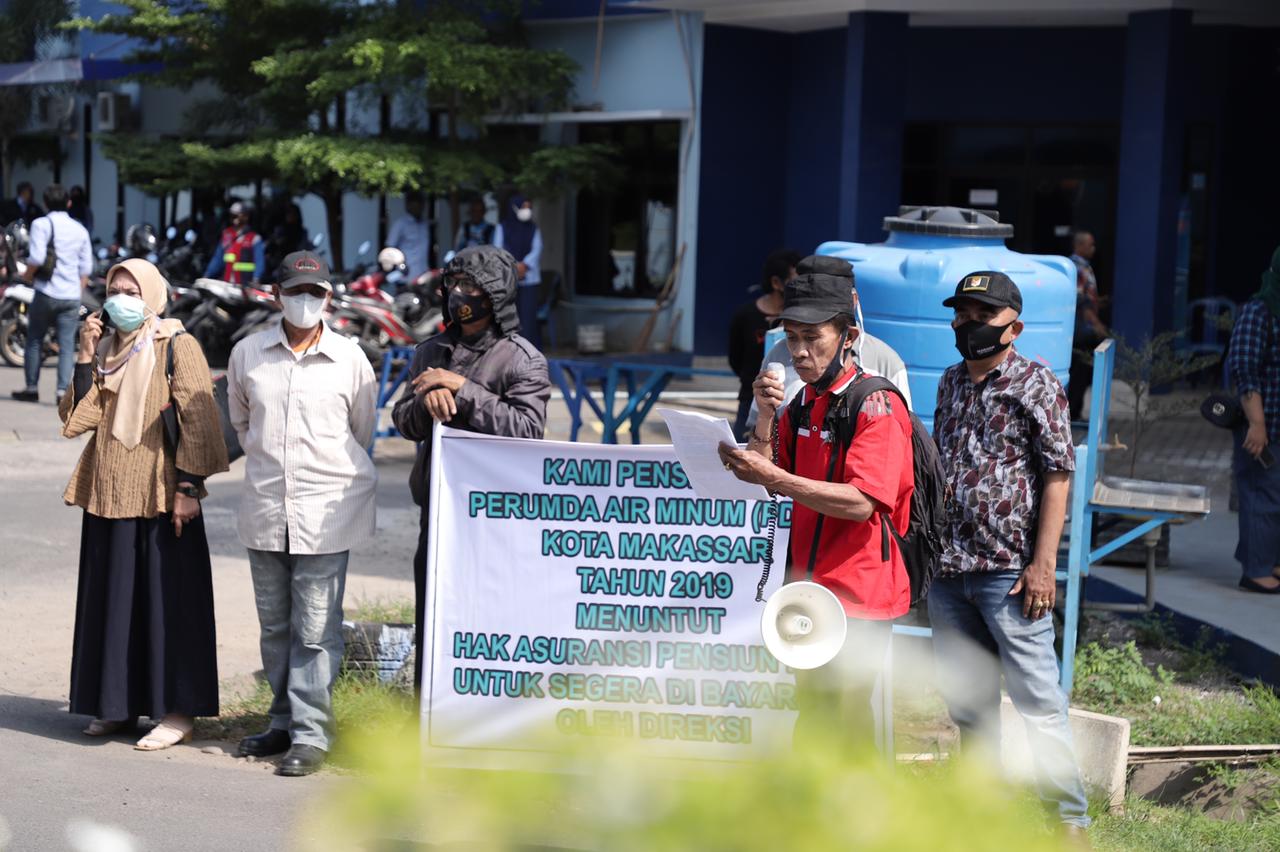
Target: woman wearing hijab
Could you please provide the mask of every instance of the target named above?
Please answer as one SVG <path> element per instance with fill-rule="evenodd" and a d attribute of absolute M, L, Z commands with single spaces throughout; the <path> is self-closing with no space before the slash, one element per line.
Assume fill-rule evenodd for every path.
<path fill-rule="evenodd" d="M 1244 412 L 1244 422 L 1236 427 L 1233 469 L 1239 501 L 1239 534 L 1235 557 L 1242 565 L 1241 590 L 1263 594 L 1280 594 L 1280 465 L 1276 465 L 1273 444 L 1280 440 L 1280 248 L 1276 248 L 1269 267 L 1262 273 L 1260 290 L 1243 306 L 1233 330 L 1227 360 L 1228 371 Z"/>
<path fill-rule="evenodd" d="M 518 280 L 517 305 L 521 335 L 541 349 L 540 329 L 537 315 L 540 305 L 540 258 L 543 245 L 540 230 L 533 220 L 532 203 L 522 195 L 517 193 L 511 197 L 508 211 L 503 217 L 494 234 L 494 244 L 510 253 L 515 260 Z"/>
<path fill-rule="evenodd" d="M 92 432 L 64 495 L 66 503 L 84 509 L 70 693 L 70 712 L 95 717 L 83 733 L 102 737 L 134 726 L 137 717 L 144 715 L 159 723 L 135 745 L 139 750 L 160 750 L 190 739 L 194 717 L 219 714 L 211 565 L 200 508 L 205 477 L 228 469 L 228 462 L 208 365 L 198 344 L 177 321 L 160 318 L 167 304 L 167 285 L 156 266 L 134 257 L 108 271 L 105 313 L 113 328 L 105 333 L 101 313 L 85 319 L 72 389 L 59 404 L 65 438 Z M 180 429 L 176 450 L 166 438 L 161 409 L 171 404 L 175 408 Z M 167 377 L 169 349 L 173 349 L 171 380 Z"/>

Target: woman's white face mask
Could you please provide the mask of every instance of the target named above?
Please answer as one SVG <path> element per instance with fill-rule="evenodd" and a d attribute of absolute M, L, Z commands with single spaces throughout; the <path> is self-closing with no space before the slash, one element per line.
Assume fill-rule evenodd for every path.
<path fill-rule="evenodd" d="M 532 208 L 522 207 L 516 210 L 516 215 L 517 219 L 522 222 L 527 222 L 531 220 L 533 215 Z"/>
<path fill-rule="evenodd" d="M 296 328 L 307 329 L 314 328 L 322 319 L 327 298 L 313 295 L 307 292 L 295 295 L 283 295 L 281 299 L 282 309 L 286 321 Z"/>

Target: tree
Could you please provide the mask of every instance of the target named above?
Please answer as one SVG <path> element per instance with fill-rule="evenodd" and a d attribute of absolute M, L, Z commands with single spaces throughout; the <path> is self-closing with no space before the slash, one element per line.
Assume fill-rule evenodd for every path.
<path fill-rule="evenodd" d="M 9 0 L 0 16 L 0 63 L 16 63 L 35 59 L 37 47 L 41 42 L 56 34 L 58 25 L 70 15 L 69 0 Z M 27 86 L 0 86 L 0 168 L 3 172 L 3 193 L 6 198 L 12 195 L 12 178 L 15 138 L 26 128 L 31 116 L 33 96 L 32 88 Z"/>
<path fill-rule="evenodd" d="M 141 75 L 144 79 L 189 89 L 199 82 L 213 83 L 219 94 L 196 101 L 187 113 L 188 136 L 157 156 L 154 142 L 113 144 L 111 154 L 129 180 L 152 192 L 172 191 L 175 180 L 228 185 L 263 176 L 323 197 L 333 233 L 342 233 L 342 196 L 349 191 L 372 195 L 416 189 L 451 196 L 456 221 L 458 191 L 467 188 L 488 189 L 514 181 L 533 192 L 573 182 L 591 186 L 611 178 L 610 149 L 596 144 L 546 149 L 516 134 L 490 133 L 485 119 L 495 114 L 545 111 L 564 107 L 570 99 L 575 64 L 561 52 L 527 48 L 510 3 L 437 0 L 424 12 L 407 3 L 363 3 L 358 0 L 211 0 L 170 4 L 155 0 L 122 0 L 130 13 L 74 21 L 73 27 L 130 36 L 144 44 L 133 59 L 164 64 L 161 71 Z M 408 99 L 427 105 L 427 127 L 359 127 L 349 120 L 349 107 L 392 98 Z M 342 240 L 332 241 L 335 265 L 342 267 Z"/>

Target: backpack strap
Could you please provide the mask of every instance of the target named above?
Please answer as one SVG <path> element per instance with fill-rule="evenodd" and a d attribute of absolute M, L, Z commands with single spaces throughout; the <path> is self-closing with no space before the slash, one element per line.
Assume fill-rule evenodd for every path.
<path fill-rule="evenodd" d="M 171 386 L 174 372 L 174 354 L 175 342 L 178 337 L 186 333 L 185 330 L 175 332 L 171 336 L 166 355 L 166 360 L 165 375 L 167 383 Z"/>

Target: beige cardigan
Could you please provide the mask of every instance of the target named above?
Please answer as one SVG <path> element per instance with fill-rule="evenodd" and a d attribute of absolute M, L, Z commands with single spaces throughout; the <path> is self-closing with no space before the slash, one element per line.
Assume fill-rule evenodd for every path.
<path fill-rule="evenodd" d="M 211 373 L 199 344 L 187 333 L 155 342 L 156 364 L 145 399 L 142 441 L 129 450 L 110 433 L 118 397 L 103 388 L 98 378 L 77 405 L 71 388 L 63 397 L 59 407 L 64 437 L 71 438 L 93 431 L 63 495 L 66 504 L 80 506 L 93 515 L 106 518 L 152 518 L 172 511 L 177 470 L 203 477 L 228 470 L 228 460 L 216 403 L 213 398 Z M 170 400 L 170 390 L 165 375 L 168 347 L 175 343 L 172 400 L 177 407 L 181 438 L 177 453 L 167 446 L 160 411 Z"/>

